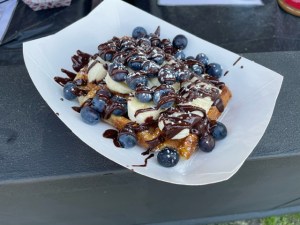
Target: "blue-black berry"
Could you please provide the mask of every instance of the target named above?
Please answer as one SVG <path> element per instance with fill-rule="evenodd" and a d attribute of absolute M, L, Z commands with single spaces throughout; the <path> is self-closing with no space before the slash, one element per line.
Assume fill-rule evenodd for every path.
<path fill-rule="evenodd" d="M 99 112 L 98 112 L 94 109 L 89 106 L 87 106 L 83 107 L 80 111 L 81 117 L 84 122 L 91 125 L 97 124 L 100 120 L 100 116 Z"/>
<path fill-rule="evenodd" d="M 188 43 L 188 41 L 186 37 L 184 35 L 180 34 L 176 36 L 174 37 L 176 38 L 174 38 L 172 43 L 175 48 L 183 50 L 184 49 L 185 49 Z"/>
<path fill-rule="evenodd" d="M 210 152 L 214 149 L 215 145 L 215 141 L 213 137 L 210 135 L 206 135 L 202 137 L 201 138 L 199 141 L 199 146 L 200 150 L 201 150 L 205 152 Z"/>
<path fill-rule="evenodd" d="M 164 167 L 174 167 L 178 163 L 180 156 L 178 152 L 178 151 L 173 148 L 169 147 L 165 147 L 160 151 L 159 152 L 157 156 L 157 160 L 160 165 Z"/>
<path fill-rule="evenodd" d="M 132 37 L 136 39 L 145 37 L 147 34 L 147 30 L 146 32 L 145 28 L 139 26 L 135 28 L 134 29 L 132 33 Z"/>
<path fill-rule="evenodd" d="M 222 74 L 223 69 L 222 68 L 220 64 L 216 63 L 210 63 L 207 67 L 207 71 L 206 69 L 207 74 L 208 74 L 216 78 L 220 78 Z"/>
<path fill-rule="evenodd" d="M 128 132 L 123 133 L 121 132 L 118 136 L 118 141 L 122 147 L 127 149 L 136 146 L 137 142 L 137 138 L 136 138 L 135 134 L 127 133 Z"/>
<path fill-rule="evenodd" d="M 224 139 L 227 135 L 227 130 L 226 126 L 222 123 L 221 122 L 217 122 L 215 126 L 214 125 L 211 131 L 212 136 L 216 139 L 214 140 L 219 140 Z"/>
<path fill-rule="evenodd" d="M 75 87 L 76 89 L 76 85 L 74 83 L 70 82 L 69 82 L 65 84 L 63 90 L 64 97 L 68 100 L 72 100 L 76 98 L 77 96 L 73 93 L 74 89 Z"/>

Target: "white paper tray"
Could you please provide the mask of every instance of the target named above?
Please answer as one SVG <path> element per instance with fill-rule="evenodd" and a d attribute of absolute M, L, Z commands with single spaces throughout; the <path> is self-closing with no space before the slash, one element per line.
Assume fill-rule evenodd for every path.
<path fill-rule="evenodd" d="M 186 185 L 201 185 L 218 182 L 228 179 L 238 170 L 260 140 L 271 118 L 277 97 L 282 83 L 283 77 L 275 72 L 242 57 L 235 66 L 233 64 L 240 56 L 199 38 L 164 21 L 119 0 L 105 0 L 87 16 L 57 33 L 47 37 L 24 43 L 23 50 L 25 64 L 33 82 L 41 95 L 55 113 L 59 113 L 59 117 L 79 138 L 101 154 L 121 165 L 143 175 L 156 179 L 172 183 Z M 133 28 L 137 26 L 143 26 L 150 32 L 154 32 L 158 25 L 161 27 L 161 38 L 171 38 L 180 33 L 187 36 L 189 43 L 185 51 L 187 55 L 194 55 L 203 52 L 207 54 L 211 62 L 219 62 L 228 73 L 223 79 L 232 91 L 233 97 L 220 120 L 227 126 L 228 132 L 227 138 L 217 143 L 213 152 L 209 153 L 198 152 L 192 156 L 190 160 L 181 160 L 175 168 L 166 168 L 159 166 L 154 158 L 150 159 L 147 167 L 132 167 L 132 165 L 143 164 L 145 156 L 141 155 L 142 150 L 139 146 L 129 150 L 116 148 L 111 140 L 102 137 L 103 132 L 111 126 L 101 123 L 95 126 L 91 126 L 82 122 L 79 114 L 72 110 L 72 106 L 77 105 L 76 101 L 61 101 L 62 89 L 53 79 L 54 76 L 61 75 L 60 68 L 72 70 L 71 56 L 79 49 L 92 54 L 97 53 L 97 46 L 115 36 L 131 35 Z"/>

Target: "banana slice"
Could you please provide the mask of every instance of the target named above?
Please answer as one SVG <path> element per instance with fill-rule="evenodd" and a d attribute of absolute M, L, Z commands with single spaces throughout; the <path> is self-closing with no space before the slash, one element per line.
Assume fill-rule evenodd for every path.
<path fill-rule="evenodd" d="M 161 84 L 158 79 L 159 78 L 151 78 L 149 79 L 148 80 L 148 86 L 151 88 L 155 86 L 156 86 L 156 87 L 161 85 Z M 180 87 L 180 84 L 181 83 L 177 82 L 174 84 L 169 86 L 173 87 L 176 92 L 179 91 Z"/>
<path fill-rule="evenodd" d="M 189 129 L 184 129 L 182 130 L 177 134 L 173 137 L 171 138 L 174 139 L 180 139 L 184 138 L 188 136 L 190 132 Z M 164 124 L 167 123 L 172 123 L 167 119 L 169 118 L 164 118 L 160 117 L 159 119 L 158 126 L 161 131 L 164 129 Z M 184 113 L 174 113 L 170 116 L 175 117 L 179 117 Z"/>
<path fill-rule="evenodd" d="M 196 88 L 197 91 L 197 88 L 209 91 L 212 89 L 213 89 L 217 90 L 220 95 L 222 91 L 222 90 L 209 83 L 203 82 L 198 82 L 199 78 L 195 77 L 189 81 L 182 83 L 182 87 L 189 89 L 190 88 Z M 194 106 L 199 107 L 205 110 L 206 114 L 209 111 L 213 104 L 213 102 L 211 98 L 209 97 L 199 97 L 197 98 L 192 100 L 192 101 L 186 103 L 182 103 L 179 105 L 190 105 Z M 191 87 L 188 86 L 191 85 Z M 182 96 L 185 97 L 185 95 Z"/>
<path fill-rule="evenodd" d="M 89 70 L 88 75 L 88 82 L 99 81 L 105 78 L 107 71 L 104 69 L 103 64 L 102 64 L 98 61 L 94 60 L 90 60 L 89 64 L 88 65 Z"/>
<path fill-rule="evenodd" d="M 186 128 L 186 129 L 181 130 L 180 132 L 173 137 L 171 138 L 174 139 L 182 139 L 186 137 L 190 134 L 190 130 Z M 161 131 L 164 129 L 164 124 L 166 124 L 171 123 L 171 125 L 173 125 L 172 123 L 169 119 L 168 121 L 168 117 L 164 118 L 161 116 L 159 119 L 158 126 Z M 172 114 L 171 117 L 176 117 L 180 118 L 181 115 L 188 113 L 186 112 L 176 112 Z M 200 111 L 194 111 L 191 113 L 198 115 L 202 117 L 204 116 L 202 112 Z"/>
<path fill-rule="evenodd" d="M 122 94 L 128 94 L 134 91 L 128 87 L 124 82 L 119 82 L 115 81 L 111 78 L 109 74 L 108 73 L 105 77 L 105 81 L 107 85 L 107 86 L 111 91 L 116 92 Z"/>
<path fill-rule="evenodd" d="M 183 82 L 181 85 L 181 87 L 185 87 L 185 88 L 189 85 L 193 83 L 200 78 L 195 77 L 194 76 L 191 80 Z"/>
<path fill-rule="evenodd" d="M 155 120 L 157 120 L 160 114 L 163 110 L 159 109 L 157 111 L 154 107 L 154 103 L 152 102 L 147 103 L 143 103 L 137 100 L 137 98 L 133 97 L 129 97 L 127 104 L 128 104 L 128 116 L 130 120 L 136 122 L 140 124 L 145 122 L 150 119 Z M 152 108 L 150 111 L 142 112 L 135 116 L 136 111 L 142 109 L 149 109 L 147 108 Z"/>
<path fill-rule="evenodd" d="M 191 102 L 179 104 L 182 105 L 191 105 L 197 107 L 199 107 L 205 110 L 206 114 L 212 106 L 213 102 L 210 97 L 207 97 L 203 98 L 197 98 L 191 101 Z"/>
<path fill-rule="evenodd" d="M 159 78 L 154 77 L 156 78 L 149 78 L 148 81 L 148 86 L 151 88 L 155 86 L 160 86 L 161 84 L 158 79 Z"/>

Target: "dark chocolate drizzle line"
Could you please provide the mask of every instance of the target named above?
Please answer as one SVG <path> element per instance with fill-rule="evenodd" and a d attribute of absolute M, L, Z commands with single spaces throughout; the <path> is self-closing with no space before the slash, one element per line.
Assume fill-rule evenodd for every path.
<path fill-rule="evenodd" d="M 81 95 L 85 96 L 88 92 L 87 90 L 83 90 L 77 87 L 76 87 L 72 89 L 71 88 L 71 92 L 75 95 L 78 96 L 83 96 Z"/>
<path fill-rule="evenodd" d="M 151 111 L 158 110 L 154 107 L 152 107 L 150 108 L 139 109 L 135 112 L 134 116 L 136 117 L 138 114 Z"/>
<path fill-rule="evenodd" d="M 165 136 L 163 132 L 159 135 L 159 136 L 151 140 L 147 141 L 146 142 L 151 150 L 152 149 L 153 149 L 161 143 L 163 143 L 165 141 L 165 137 L 163 136 Z"/>
<path fill-rule="evenodd" d="M 59 85 L 63 86 L 67 83 L 73 80 L 69 78 L 65 78 L 56 76 L 55 78 L 54 76 L 55 83 L 56 81 Z"/>
<path fill-rule="evenodd" d="M 151 154 L 146 158 L 145 157 L 144 164 L 140 165 L 131 165 L 134 167 L 146 167 L 149 159 L 155 156 L 154 155 L 153 153 Z"/>
<path fill-rule="evenodd" d="M 242 57 L 241 56 L 233 63 L 233 67 L 234 66 L 240 61 Z"/>
<path fill-rule="evenodd" d="M 213 106 L 217 106 L 215 107 L 217 108 L 219 112 L 223 112 L 225 107 L 224 106 L 223 102 L 221 98 L 218 98 L 214 101 Z"/>
<path fill-rule="evenodd" d="M 203 98 L 205 97 L 209 97 L 214 101 L 218 98 L 219 98 L 220 95 L 218 91 L 214 89 L 207 90 L 207 92 L 204 88 L 200 88 L 196 86 L 199 84 L 200 85 L 199 83 L 203 82 L 207 84 L 212 83 L 199 79 L 194 82 L 190 84 L 185 88 L 181 88 L 179 91 L 179 95 L 182 96 L 187 96 L 184 98 L 181 97 L 180 100 L 182 103 L 187 102 L 189 102 L 199 97 Z"/>
<path fill-rule="evenodd" d="M 72 56 L 71 61 L 72 59 L 73 65 L 73 69 L 77 72 L 81 71 L 79 70 L 81 69 L 88 64 L 89 60 L 91 56 L 90 54 L 82 52 L 83 51 L 77 50 L 77 55 Z"/>
<path fill-rule="evenodd" d="M 156 141 L 152 140 L 149 144 L 151 148 L 160 138 L 165 139 L 170 139 L 177 135 L 180 132 L 185 129 L 189 129 L 189 131 L 201 137 L 209 133 L 210 122 L 205 112 L 202 108 L 197 107 L 188 105 L 183 105 L 176 108 L 171 108 L 166 111 L 162 113 L 162 119 L 165 115 L 168 122 L 166 124 L 164 119 L 161 121 L 165 124 L 161 134 Z M 203 116 L 193 113 L 194 111 L 198 111 L 202 112 Z M 171 116 L 175 113 L 183 113 L 179 116 Z"/>
<path fill-rule="evenodd" d="M 87 69 L 87 73 L 89 73 L 89 72 L 99 61 L 98 60 L 94 60 L 92 64 L 89 65 Z"/>
<path fill-rule="evenodd" d="M 62 68 L 61 71 L 62 72 L 66 74 L 70 79 L 74 80 L 76 76 L 76 74 L 72 72 Z"/>
<path fill-rule="evenodd" d="M 141 153 L 141 155 L 149 155 L 152 150 L 153 149 L 148 148 L 147 150 Z"/>
<path fill-rule="evenodd" d="M 114 143 L 116 147 L 121 147 L 121 145 L 118 140 L 118 136 L 119 132 L 117 130 L 111 129 L 106 130 L 103 134 L 103 137 L 111 139 L 113 139 L 113 143 Z"/>
<path fill-rule="evenodd" d="M 82 107 L 74 106 L 73 105 L 72 109 L 77 112 L 80 113 Z"/>

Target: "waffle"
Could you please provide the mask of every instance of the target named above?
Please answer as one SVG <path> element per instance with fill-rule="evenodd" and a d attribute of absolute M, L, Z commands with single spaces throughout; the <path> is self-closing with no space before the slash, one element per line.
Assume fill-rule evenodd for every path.
<path fill-rule="evenodd" d="M 189 159 L 198 148 L 199 139 L 211 134 L 211 130 L 229 102 L 232 96 L 230 89 L 216 77 L 208 74 L 210 68 L 201 61 L 192 58 L 183 59 L 177 55 L 181 52 L 181 47 L 171 43 L 169 39 L 160 39 L 160 28 L 147 37 L 134 38 L 126 36 L 120 38 L 114 37 L 110 40 L 99 45 L 97 54 L 92 55 L 79 51 L 72 57 L 73 67 L 76 73 L 61 69 L 69 78 L 55 77 L 55 81 L 64 87 L 64 96 L 70 100 L 76 97 L 80 106 L 72 107 L 79 112 L 84 108 L 88 108 L 93 114 L 94 118 L 98 119 L 97 115 L 104 122 L 109 124 L 117 130 L 118 134 L 126 132 L 135 137 L 139 145 L 149 151 L 159 151 L 167 147 L 177 150 L 180 156 L 185 159 Z M 93 101 L 96 97 L 106 104 L 99 110 Z M 86 120 L 85 122 L 91 123 L 98 122 Z M 117 140 L 118 146 L 122 146 Z"/>

